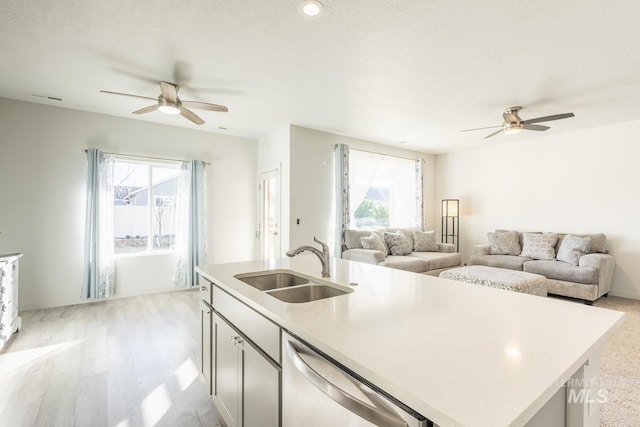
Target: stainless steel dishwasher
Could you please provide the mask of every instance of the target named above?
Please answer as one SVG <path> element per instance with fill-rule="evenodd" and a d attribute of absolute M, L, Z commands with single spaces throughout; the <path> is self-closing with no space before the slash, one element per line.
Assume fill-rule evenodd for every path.
<path fill-rule="evenodd" d="M 283 427 L 303 426 L 343 426 L 356 427 L 373 426 L 396 427 L 427 427 L 433 424 L 401 403 L 386 395 L 346 368 L 303 341 L 287 333 L 283 333 L 283 388 L 282 393 Z"/>

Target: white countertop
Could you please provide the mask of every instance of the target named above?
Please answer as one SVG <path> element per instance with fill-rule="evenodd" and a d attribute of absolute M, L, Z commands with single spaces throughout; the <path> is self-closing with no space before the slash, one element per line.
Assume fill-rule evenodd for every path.
<path fill-rule="evenodd" d="M 358 283 L 353 293 L 302 304 L 285 303 L 234 278 L 234 274 L 277 269 L 290 269 L 321 280 L 319 259 L 312 255 L 293 258 L 200 266 L 197 270 L 260 313 L 312 344 L 429 419 L 440 425 L 491 426 L 524 425 L 592 354 L 603 350 L 607 339 L 625 314 L 564 300 L 522 294 L 333 258 L 330 281 L 347 286 L 352 282 Z"/>

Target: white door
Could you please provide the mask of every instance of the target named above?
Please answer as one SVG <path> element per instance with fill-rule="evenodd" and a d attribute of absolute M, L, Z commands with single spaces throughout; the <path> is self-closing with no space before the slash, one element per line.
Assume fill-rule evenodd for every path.
<path fill-rule="evenodd" d="M 259 188 L 258 197 L 258 230 L 257 234 L 258 240 L 258 259 L 268 259 L 280 256 L 280 174 L 279 167 L 272 168 L 267 168 L 258 172 L 258 184 Z"/>

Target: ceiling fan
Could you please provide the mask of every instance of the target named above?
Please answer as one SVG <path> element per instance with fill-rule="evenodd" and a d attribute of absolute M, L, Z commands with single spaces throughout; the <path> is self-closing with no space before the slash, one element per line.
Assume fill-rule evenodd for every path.
<path fill-rule="evenodd" d="M 204 120 L 187 108 L 221 112 L 229 112 L 226 106 L 202 102 L 192 101 L 183 101 L 178 97 L 179 85 L 172 83 L 161 81 L 160 84 L 161 94 L 156 98 L 123 93 L 103 90 L 99 91 L 103 93 L 126 96 L 158 101 L 156 104 L 134 111 L 133 114 L 144 114 L 158 110 L 166 114 L 173 115 L 179 114 L 198 125 L 205 124 Z"/>
<path fill-rule="evenodd" d="M 504 121 L 502 125 L 478 128 L 461 130 L 464 132 L 500 127 L 501 129 L 486 136 L 483 139 L 489 138 L 502 132 L 506 134 L 514 134 L 524 130 L 545 131 L 551 128 L 543 125 L 538 125 L 534 123 L 544 122 L 574 117 L 574 113 L 564 113 L 524 120 L 517 114 L 524 107 L 516 106 L 512 107 L 506 108 L 503 114 Z"/>

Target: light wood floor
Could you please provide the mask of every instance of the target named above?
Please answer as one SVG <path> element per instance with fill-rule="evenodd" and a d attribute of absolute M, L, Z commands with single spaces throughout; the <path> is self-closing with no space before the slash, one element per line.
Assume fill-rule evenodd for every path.
<path fill-rule="evenodd" d="M 189 290 L 98 302 L 58 308 L 21 312 L 23 328 L 0 353 L 0 425 L 15 427 L 41 426 L 118 427 L 157 426 L 218 426 L 222 424 L 199 376 L 200 352 L 200 323 L 198 306 L 199 292 Z"/>

